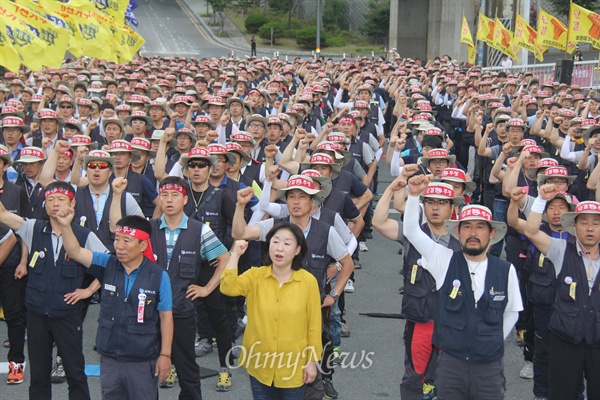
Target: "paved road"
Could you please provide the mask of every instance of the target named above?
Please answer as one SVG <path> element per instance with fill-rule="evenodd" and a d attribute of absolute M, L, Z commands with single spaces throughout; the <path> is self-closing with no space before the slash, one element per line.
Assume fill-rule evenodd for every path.
<path fill-rule="evenodd" d="M 401 340 L 405 321 L 396 319 L 378 319 L 357 315 L 366 312 L 399 313 L 401 298 L 399 294 L 401 257 L 397 253 L 399 245 L 383 238 L 376 232 L 374 239 L 368 242 L 369 252 L 361 253 L 362 269 L 356 271 L 356 292 L 347 296 L 347 318 L 352 337 L 343 339 L 342 351 L 350 352 L 355 364 L 359 364 L 360 359 L 368 353 L 373 363 L 368 369 L 363 367 L 338 369 L 334 377 L 335 386 L 340 391 L 340 399 L 364 400 L 381 399 L 399 399 L 399 385 L 402 372 L 403 346 Z M 506 399 L 511 400 L 533 399 L 531 381 L 520 379 L 518 374 L 522 364 L 521 349 L 515 345 L 515 338 L 513 334 L 506 342 L 505 371 L 508 389 Z M 251 399 L 248 379 L 244 369 L 233 370 L 233 389 L 227 393 L 217 393 L 214 389 L 216 378 L 202 380 L 204 399 L 233 400 L 244 400 Z M 99 306 L 92 306 L 84 325 L 84 344 L 86 364 L 99 364 L 99 356 L 92 350 L 97 326 L 96 320 Z M 28 373 L 26 373 L 26 380 L 22 385 L 7 387 L 0 381 L 0 399 L 20 400 L 27 399 Z M 218 359 L 216 351 L 203 358 L 197 358 L 199 365 L 210 368 L 218 369 Z M 89 377 L 89 383 L 93 399 L 101 399 L 99 377 Z M 67 384 L 53 385 L 54 399 L 67 399 Z M 178 389 L 160 389 L 160 399 L 177 399 Z M 379 175 L 381 180 L 380 190 L 384 190 L 391 178 L 382 163 L 381 170 Z M 0 323 L 0 340 L 4 340 L 7 336 L 5 323 Z M 7 350 L 0 347 L 0 360 L 6 360 Z"/>
<path fill-rule="evenodd" d="M 135 10 L 135 14 L 139 22 L 138 32 L 143 36 L 146 42 L 142 49 L 142 54 L 167 56 L 206 57 L 219 57 L 227 55 L 228 49 L 220 44 L 213 41 L 208 34 L 204 33 L 200 24 L 195 18 L 190 19 L 191 14 L 188 8 L 181 9 L 182 0 L 138 0 L 140 7 Z"/>

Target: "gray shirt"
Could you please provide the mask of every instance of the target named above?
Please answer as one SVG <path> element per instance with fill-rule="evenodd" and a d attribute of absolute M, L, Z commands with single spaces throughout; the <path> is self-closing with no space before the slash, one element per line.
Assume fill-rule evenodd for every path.
<path fill-rule="evenodd" d="M 562 269 L 567 244 L 566 240 L 555 238 L 550 238 L 551 242 L 548 252 L 546 256 L 554 265 L 557 278 Z M 582 250 L 578 241 L 576 244 L 578 255 L 582 257 L 582 260 L 586 269 L 586 273 L 588 277 L 588 283 L 590 294 L 593 287 L 600 268 L 600 257 L 592 261 Z"/>

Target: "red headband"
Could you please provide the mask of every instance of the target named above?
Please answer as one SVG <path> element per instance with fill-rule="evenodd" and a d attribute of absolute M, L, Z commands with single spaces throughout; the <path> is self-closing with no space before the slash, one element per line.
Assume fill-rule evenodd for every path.
<path fill-rule="evenodd" d="M 353 124 L 355 124 L 355 120 L 353 118 L 349 117 L 342 117 L 339 119 L 339 123 L 345 122 L 349 122 Z"/>
<path fill-rule="evenodd" d="M 67 196 L 71 200 L 75 199 L 74 198 L 74 192 L 63 188 L 55 187 L 55 188 L 48 190 L 46 190 L 45 194 L 45 198 L 46 198 L 51 195 L 56 194 L 61 194 Z"/>
<path fill-rule="evenodd" d="M 159 187 L 159 194 L 163 192 L 164 191 L 171 190 L 179 192 L 183 195 L 185 196 L 187 193 L 186 189 L 182 186 L 178 184 L 171 183 L 167 183 Z"/>
<path fill-rule="evenodd" d="M 132 228 L 125 226 L 117 226 L 116 233 L 124 234 L 138 239 L 143 241 L 147 241 L 147 247 L 143 254 L 147 258 L 153 262 L 155 261 L 154 254 L 152 248 L 150 239 L 150 235 L 146 232 L 138 229 Z"/>

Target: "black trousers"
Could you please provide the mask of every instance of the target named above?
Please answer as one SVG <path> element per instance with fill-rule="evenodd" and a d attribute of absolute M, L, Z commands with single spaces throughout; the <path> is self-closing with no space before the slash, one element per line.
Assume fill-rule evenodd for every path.
<path fill-rule="evenodd" d="M 204 322 L 199 315 L 198 326 L 200 334 L 200 338 L 212 339 L 212 334 L 214 328 L 214 337 L 216 338 L 219 356 L 220 366 L 225 367 L 229 366 L 227 362 L 229 356 L 229 365 L 233 365 L 233 357 L 231 353 L 232 343 L 232 332 L 227 317 L 222 293 L 219 286 L 212 291 L 210 295 L 205 298 L 201 298 L 197 300 L 198 304 L 198 308 L 203 307 L 211 327 L 208 333 L 212 333 L 207 336 L 207 332 L 204 326 Z"/>
<path fill-rule="evenodd" d="M 24 353 L 26 320 L 24 311 L 21 302 L 21 295 L 24 290 L 24 281 L 14 278 L 16 267 L 0 267 L 0 303 L 3 307 L 8 333 L 8 339 L 10 343 L 10 347 L 8 353 L 8 362 L 24 363 L 25 359 Z"/>
<path fill-rule="evenodd" d="M 29 396 L 31 400 L 52 400 L 51 385 L 51 372 L 53 359 L 52 353 L 55 342 L 62 358 L 69 390 L 69 400 L 91 399 L 85 369 L 85 364 L 82 347 L 82 338 L 83 334 L 81 313 L 63 318 L 56 318 L 42 317 L 28 312 L 27 316 L 28 348 L 31 381 L 29 389 Z"/>
<path fill-rule="evenodd" d="M 549 396 L 550 400 L 574 399 L 578 398 L 583 377 L 585 377 L 587 386 L 587 398 L 591 400 L 594 399 L 600 399 L 600 381 L 597 376 L 600 376 L 600 348 L 591 347 L 584 342 L 577 344 L 571 343 L 549 332 L 549 361 L 548 374 Z"/>
<path fill-rule="evenodd" d="M 172 349 L 172 361 L 177 371 L 180 389 L 179 399 L 202 400 L 200 377 L 200 370 L 195 358 L 195 351 L 194 347 L 196 330 L 196 316 L 193 314 L 188 317 L 176 317 L 173 319 L 174 323 L 174 329 Z"/>

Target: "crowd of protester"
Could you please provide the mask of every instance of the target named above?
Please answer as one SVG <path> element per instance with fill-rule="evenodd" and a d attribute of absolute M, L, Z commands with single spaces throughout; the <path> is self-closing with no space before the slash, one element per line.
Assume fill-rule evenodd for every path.
<path fill-rule="evenodd" d="M 488 72 L 459 66 L 446 56 L 425 62 L 393 56 L 389 60 L 361 58 L 354 60 L 213 59 L 144 57 L 125 65 L 86 59 L 67 62 L 61 70 L 6 72 L 0 85 L 0 302 L 8 329 L 8 385 L 22 384 L 27 343 L 30 399 L 51 399 L 51 385 L 67 381 L 72 398 L 90 398 L 84 362 L 81 327 L 90 303 L 101 303 L 95 349 L 100 355 L 103 399 L 154 398 L 160 388 L 180 387 L 180 398 L 202 399 L 198 360 L 217 348 L 220 363 L 216 391 L 231 390 L 231 368 L 236 361 L 247 369 L 254 398 L 317 399 L 353 395 L 334 388 L 334 369 L 343 362 L 342 338 L 350 335 L 345 295 L 353 292 L 361 252 L 366 252 L 374 231 L 401 244 L 396 265 L 400 267 L 405 358 L 400 387 L 401 399 L 500 399 L 504 393 L 504 341 L 515 327 L 523 355 L 522 379 L 533 379 L 533 398 L 542 399 L 600 399 L 600 382 L 590 377 L 600 370 L 600 285 L 595 285 L 600 265 L 600 163 L 600 103 L 595 90 L 535 78 L 532 73 Z M 299 369 L 256 364 L 249 353 L 298 355 Z M 388 168 L 394 179 L 387 187 L 378 184 L 380 168 Z M 400 212 L 400 217 L 390 217 L 391 206 Z"/>

